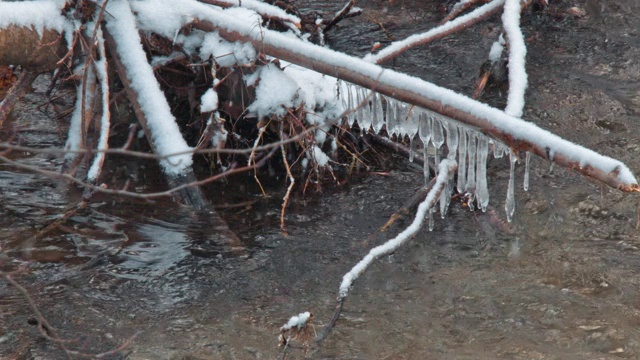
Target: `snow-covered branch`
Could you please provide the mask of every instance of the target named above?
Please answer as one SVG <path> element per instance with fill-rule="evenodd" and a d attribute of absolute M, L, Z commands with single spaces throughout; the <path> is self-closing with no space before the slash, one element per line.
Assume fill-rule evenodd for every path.
<path fill-rule="evenodd" d="M 391 43 L 391 44 L 377 53 L 365 56 L 365 60 L 377 64 L 382 64 L 408 50 L 419 46 L 424 45 L 466 28 L 481 21 L 498 12 L 502 7 L 506 0 L 493 0 L 493 1 L 480 7 L 469 13 L 447 22 L 439 26 L 424 33 L 411 35 L 405 39 Z"/>
<path fill-rule="evenodd" d="M 368 254 L 347 273 L 344 276 L 339 289 L 339 299 L 346 298 L 353 283 L 371 264 L 375 260 L 394 251 L 414 236 L 421 227 L 428 212 L 433 207 L 445 188 L 446 184 L 450 180 L 457 168 L 456 162 L 448 159 L 443 159 L 439 166 L 438 175 L 433 186 L 422 203 L 418 207 L 414 220 L 409 226 L 394 238 L 370 250 Z"/>
<path fill-rule="evenodd" d="M 276 6 L 268 4 L 268 3 L 256 0 L 197 0 L 205 3 L 226 8 L 233 7 L 243 7 L 255 11 L 263 17 L 267 19 L 272 19 L 291 23 L 300 28 L 301 19 L 298 16 L 288 13 L 284 10 Z"/>
<path fill-rule="evenodd" d="M 146 125 L 150 132 L 152 142 L 158 155 L 183 154 L 174 156 L 160 162 L 165 172 L 170 175 L 179 175 L 192 164 L 192 156 L 188 153 L 191 149 L 182 136 L 164 94 L 157 82 L 151 66 L 142 47 L 141 40 L 136 27 L 135 19 L 127 1 L 113 1 L 108 4 L 107 12 L 112 15 L 107 22 L 106 27 L 109 34 L 114 40 L 120 60 L 126 72 L 120 75 L 128 77 L 131 88 L 135 93 L 139 104 L 146 119 Z"/>
<path fill-rule="evenodd" d="M 520 21 L 522 6 L 522 0 L 506 0 L 502 17 L 502 21 L 509 45 L 509 60 L 508 64 L 509 84 L 509 92 L 505 112 L 511 116 L 518 117 L 522 116 L 525 103 L 524 97 L 528 83 L 528 79 L 525 67 L 526 57 L 527 50 L 522 32 L 520 28 Z"/>
<path fill-rule="evenodd" d="M 539 156 L 598 180 L 612 187 L 625 191 L 638 191 L 637 179 L 624 163 L 600 154 L 564 139 L 531 123 L 509 115 L 502 111 L 462 95 L 411 76 L 380 67 L 369 62 L 292 38 L 286 35 L 254 26 L 226 17 L 215 11 L 206 11 L 200 14 L 201 21 L 196 21 L 195 26 L 203 30 L 219 30 L 220 34 L 229 41 L 241 41 L 250 43 L 267 54 L 364 87 L 407 103 L 417 105 L 469 125 L 499 140 L 518 151 L 529 151 Z"/>

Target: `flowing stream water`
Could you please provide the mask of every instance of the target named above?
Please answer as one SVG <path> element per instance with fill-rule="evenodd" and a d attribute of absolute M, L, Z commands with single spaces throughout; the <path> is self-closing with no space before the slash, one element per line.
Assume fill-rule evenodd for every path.
<path fill-rule="evenodd" d="M 28 262 L 30 271 L 15 278 L 27 289 L 47 319 L 65 338 L 76 339 L 71 347 L 88 352 L 110 350 L 137 332 L 142 331 L 125 352 L 112 357 L 138 359 L 274 359 L 281 353 L 277 338 L 280 328 L 292 315 L 311 310 L 318 333 L 331 317 L 340 279 L 369 249 L 405 228 L 407 221 L 394 225 L 387 234 L 375 233 L 423 182 L 422 168 L 387 153 L 388 161 L 374 173 L 341 186 L 327 184 L 321 193 L 296 194 L 287 211 L 287 236 L 279 231 L 280 203 L 285 190 L 285 176 L 267 185 L 265 198 L 249 174 L 204 188 L 236 237 L 228 236 L 225 225 L 209 214 L 196 214 L 163 199 L 151 203 L 96 195 L 90 205 L 59 221 L 81 199 L 81 191 L 64 183 L 0 164 L 0 263 L 8 271 Z M 532 158 L 529 191 L 523 191 L 524 155 L 516 168 L 516 211 L 512 225 L 505 223 L 504 204 L 509 176 L 509 157 L 488 160 L 490 210 L 472 212 L 459 200 L 453 202 L 446 219 L 436 219 L 434 230 L 422 229 L 415 239 L 392 255 L 376 262 L 355 284 L 333 333 L 321 346 L 308 351 L 294 342 L 287 358 L 350 359 L 610 359 L 640 357 L 640 301 L 640 241 L 637 230 L 637 197 L 596 185 L 583 177 Z M 553 2 L 550 10 L 525 14 L 523 28 L 527 40 L 529 80 L 525 118 L 562 136 L 626 162 L 638 175 L 640 147 L 638 105 L 640 4 L 613 0 L 599 6 L 578 1 Z M 401 56 L 387 65 L 466 94 L 472 94 L 479 69 L 501 29 L 497 16 L 466 31 Z M 443 17 L 440 1 L 362 1 L 365 15 L 341 23 L 328 37 L 329 46 L 362 57 L 376 41 L 383 44 L 432 27 Z M 24 298 L 6 283 L 0 281 L 0 357 L 8 359 L 63 359 L 57 347 L 39 337 Z M 2 136 L 18 133 L 24 143 L 36 147 L 62 146 L 66 127 L 50 106 L 42 108 L 46 78 L 23 100 Z M 113 182 L 129 177 L 141 192 L 164 187 L 154 165 L 116 158 L 107 165 Z M 59 169 L 62 160 L 55 154 L 13 153 L 13 157 L 40 168 Z M 342 1 L 299 1 L 302 7 L 330 15 L 342 6 Z M 482 100 L 503 108 L 507 88 L 498 86 L 488 89 Z M 58 220 L 61 226 L 38 237 L 42 230 Z M 586 10 L 581 18 L 570 11 L 573 6 Z"/>

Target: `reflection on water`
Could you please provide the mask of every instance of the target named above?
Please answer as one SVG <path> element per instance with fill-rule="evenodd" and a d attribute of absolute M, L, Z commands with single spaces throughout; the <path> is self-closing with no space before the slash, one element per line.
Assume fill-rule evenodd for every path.
<path fill-rule="evenodd" d="M 0 267 L 14 269 L 27 264 L 30 270 L 18 277 L 51 322 L 72 339 L 82 334 L 88 342 L 110 348 L 140 329 L 145 331 L 133 346 L 130 359 L 273 359 L 278 354 L 277 333 L 290 316 L 312 310 L 318 332 L 331 316 L 340 277 L 371 248 L 402 229 L 402 222 L 387 234 L 374 233 L 421 183 L 421 171 L 400 161 L 388 176 L 371 175 L 365 181 L 334 189 L 328 186 L 322 194 L 294 197 L 287 212 L 288 237 L 282 236 L 277 228 L 282 188 L 268 189 L 272 198 L 244 208 L 234 208 L 221 212 L 234 234 L 211 213 L 195 214 L 162 199 L 152 204 L 97 196 L 87 209 L 74 209 L 80 198 L 79 189 L 43 177 L 0 166 Z M 463 359 L 577 359 L 637 357 L 640 347 L 637 341 L 639 244 L 635 223 L 635 202 L 616 192 L 601 192 L 597 187 L 557 169 L 551 174 L 546 163 L 534 162 L 531 191 L 517 193 L 518 209 L 512 231 L 506 231 L 490 214 L 474 213 L 455 202 L 446 221 L 438 221 L 433 232 L 423 231 L 406 246 L 373 265 L 356 283 L 334 332 L 319 351 L 307 353 L 312 358 Z M 451 39 L 431 46 L 428 52 L 412 52 L 392 65 L 458 89 L 472 89 L 476 66 L 482 62 L 495 33 L 480 26 L 476 36 Z M 40 342 L 26 320 L 33 315 L 13 288 L 0 284 L 0 358 L 56 358 L 56 348 Z M 548 105 L 572 90 L 551 75 L 540 75 L 546 82 L 544 91 L 536 93 L 534 113 L 555 112 L 570 121 L 568 133 L 579 131 L 585 142 L 603 143 L 627 154 L 627 161 L 638 155 L 636 135 L 601 139 L 602 122 L 591 124 L 574 114 L 576 97 L 567 96 L 561 108 Z M 413 18 L 409 8 L 420 1 L 368 1 L 387 29 L 398 37 L 431 26 L 436 13 Z M 333 34 L 333 45 L 355 51 L 367 51 L 371 42 L 387 35 L 365 17 L 363 21 L 349 20 Z M 488 170 L 494 188 L 490 189 L 494 210 L 500 215 L 508 171 L 507 161 L 492 161 Z M 209 187 L 211 197 L 240 202 L 256 198 L 248 181 Z M 50 116 L 39 114 L 13 120 L 24 129 L 55 128 Z M 59 169 L 59 159 L 34 154 L 13 154 L 34 165 Z M 569 71 L 580 64 L 568 64 L 566 55 L 558 62 L 548 53 L 532 52 L 532 56 L 543 56 L 556 71 Z M 62 145 L 55 135 L 26 131 L 24 138 L 35 143 Z M 567 30 L 557 34 L 557 22 L 539 29 L 553 32 L 553 39 L 578 36 Z M 595 112 L 611 112 L 610 102 L 585 104 Z M 608 133 L 633 128 L 627 125 L 606 128 Z M 291 349 L 292 359 L 306 356 L 300 349 Z M 343 5 L 327 1 L 329 13 Z M 631 64 L 629 53 L 620 52 L 620 58 Z M 427 2 L 426 8 L 435 8 L 435 2 Z M 560 42 L 550 47 L 560 52 Z M 616 84 L 607 81 L 605 91 Z M 448 60 L 452 66 L 440 71 Z"/>

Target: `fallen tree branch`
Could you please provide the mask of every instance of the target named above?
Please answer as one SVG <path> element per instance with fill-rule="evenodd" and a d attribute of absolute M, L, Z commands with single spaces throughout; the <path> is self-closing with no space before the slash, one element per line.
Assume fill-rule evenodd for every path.
<path fill-rule="evenodd" d="M 438 175 L 433 186 L 419 206 L 413 221 L 409 226 L 395 237 L 380 245 L 370 250 L 368 254 L 349 271 L 344 276 L 341 283 L 335 309 L 332 318 L 321 335 L 316 342 L 321 342 L 329 335 L 340 315 L 346 298 L 354 281 L 377 259 L 381 257 L 392 253 L 414 236 L 421 227 L 423 223 L 428 211 L 433 208 L 450 179 L 457 170 L 457 163 L 448 159 L 444 159 L 439 165 Z"/>
<path fill-rule="evenodd" d="M 160 155 L 166 155 L 177 150 L 187 151 L 189 147 L 184 140 L 177 125 L 164 96 L 155 80 L 152 69 L 146 59 L 146 55 L 142 49 L 134 18 L 128 3 L 124 2 L 109 3 L 108 11 L 120 16 L 107 23 L 107 28 L 104 34 L 106 44 L 137 117 L 154 152 Z M 195 175 L 191 166 L 192 159 L 190 154 L 184 154 L 179 156 L 160 161 L 166 179 L 169 186 L 180 190 L 174 193 L 179 201 L 186 205 L 195 209 L 204 209 L 210 205 L 201 189 L 194 185 L 184 186 L 190 184 L 196 184 Z M 113 31 L 117 32 L 116 36 L 111 35 Z"/>
<path fill-rule="evenodd" d="M 205 13 L 202 18 L 221 23 L 217 27 L 210 21 L 196 20 L 194 25 L 201 30 L 210 31 L 218 30 L 223 37 L 230 41 L 241 41 L 250 43 L 256 48 L 267 54 L 331 76 L 351 82 L 399 100 L 425 108 L 478 129 L 485 134 L 499 140 L 517 151 L 528 151 L 538 156 L 597 180 L 611 187 L 628 192 L 640 191 L 635 177 L 624 163 L 605 156 L 561 138 L 529 122 L 507 115 L 502 111 L 464 96 L 414 77 L 392 71 L 353 57 L 297 40 L 269 30 L 261 29 L 227 18 L 222 18 L 216 13 Z"/>
<path fill-rule="evenodd" d="M 430 42 L 441 39 L 449 35 L 465 29 L 499 12 L 506 0 L 495 0 L 490 3 L 484 5 L 467 14 L 445 23 L 424 33 L 412 35 L 405 39 L 398 41 L 392 43 L 377 53 L 367 55 L 364 59 L 372 63 L 381 64 L 386 62 L 396 57 L 402 53 L 413 48 L 430 43 Z"/>

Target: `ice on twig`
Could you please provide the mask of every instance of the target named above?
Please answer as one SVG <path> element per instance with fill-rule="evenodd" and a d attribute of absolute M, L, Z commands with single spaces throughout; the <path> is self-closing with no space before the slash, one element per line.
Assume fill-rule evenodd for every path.
<path fill-rule="evenodd" d="M 439 173 L 435 183 L 432 188 L 428 193 L 425 199 L 418 207 L 415 218 L 411 224 L 394 238 L 370 250 L 368 254 L 349 271 L 343 277 L 339 290 L 339 298 L 346 298 L 353 283 L 371 264 L 375 260 L 382 256 L 390 254 L 414 236 L 421 227 L 427 213 L 434 205 L 440 192 L 443 191 L 446 185 L 456 168 L 456 163 L 445 158 L 439 165 Z"/>

